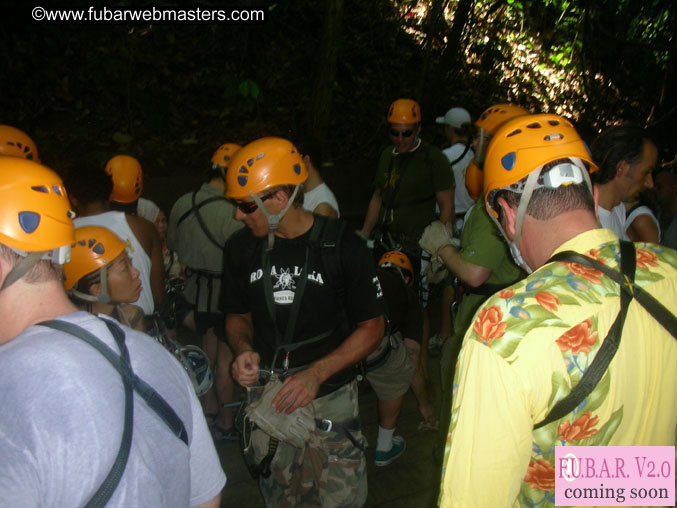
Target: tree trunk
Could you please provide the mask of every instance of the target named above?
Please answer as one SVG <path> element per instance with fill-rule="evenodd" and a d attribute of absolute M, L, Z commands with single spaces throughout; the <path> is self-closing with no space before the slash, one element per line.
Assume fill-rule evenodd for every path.
<path fill-rule="evenodd" d="M 424 24 L 426 33 L 422 49 L 424 53 L 423 64 L 420 74 L 417 88 L 418 92 L 418 98 L 425 111 L 427 104 L 427 94 L 429 78 L 429 71 L 431 66 L 433 45 L 434 41 L 439 37 L 440 31 L 440 23 L 446 0 L 432 0 L 432 4 L 429 11 Z"/>
<path fill-rule="evenodd" d="M 473 0 L 459 0 L 454 16 L 453 24 L 448 36 L 447 46 L 443 56 L 443 65 L 444 71 L 448 72 L 456 69 L 460 55 L 460 51 L 462 47 L 462 40 L 463 32 L 468 21 L 469 15 Z"/>
<path fill-rule="evenodd" d="M 312 99 L 311 122 L 312 135 L 318 142 L 322 160 L 325 158 L 327 144 L 326 137 L 330 121 L 333 91 L 336 72 L 336 65 L 342 22 L 344 0 L 325 0 L 325 6 L 321 45 L 319 53 Z M 322 161 L 316 161 L 317 165 Z"/>

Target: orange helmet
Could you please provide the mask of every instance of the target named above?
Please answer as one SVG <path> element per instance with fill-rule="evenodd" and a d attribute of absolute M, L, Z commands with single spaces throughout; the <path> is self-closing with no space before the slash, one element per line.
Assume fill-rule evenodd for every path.
<path fill-rule="evenodd" d="M 394 267 L 398 267 L 402 269 L 407 270 L 412 277 L 414 273 L 413 265 L 407 255 L 400 251 L 392 250 L 394 251 L 389 251 L 383 254 L 378 263 L 378 266 L 385 268 Z"/>
<path fill-rule="evenodd" d="M 143 179 L 142 168 L 139 162 L 136 158 L 126 155 L 116 155 L 109 160 L 106 165 L 105 170 L 107 174 L 111 175 L 113 183 L 113 191 L 110 200 L 119 203 L 132 203 L 140 197 L 143 187 Z"/>
<path fill-rule="evenodd" d="M 391 105 L 387 114 L 387 119 L 389 123 L 416 124 L 421 122 L 421 112 L 419 104 L 415 101 L 411 99 L 396 99 Z"/>
<path fill-rule="evenodd" d="M 29 159 L 39 163 L 40 162 L 36 145 L 30 137 L 25 133 L 17 128 L 6 125 L 0 125 L 0 155 L 5 155 Z"/>
<path fill-rule="evenodd" d="M 522 107 L 509 104 L 497 104 L 488 108 L 483 112 L 475 123 L 476 126 L 482 129 L 489 135 L 493 135 L 500 126 L 515 117 L 529 114 L 529 111 Z M 472 199 L 476 200 L 482 192 L 483 178 L 481 165 L 473 161 L 466 169 L 465 176 L 466 187 Z M 478 154 L 480 159 L 485 154 Z M 481 145 L 479 150 L 485 150 Z M 485 136 L 481 132 L 480 136 Z"/>
<path fill-rule="evenodd" d="M 51 170 L 33 161 L 9 156 L 0 156 L 0 243 L 17 250 L 28 252 L 59 250 L 59 258 L 53 258 L 54 262 L 63 263 L 74 240 L 74 228 L 72 220 L 73 213 L 61 178 Z"/>
<path fill-rule="evenodd" d="M 483 129 L 490 134 L 495 134 L 499 127 L 509 120 L 518 116 L 531 114 L 524 108 L 510 104 L 497 104 L 488 108 L 483 112 L 475 123 L 476 126 Z"/>
<path fill-rule="evenodd" d="M 226 197 L 233 199 L 240 199 L 254 195 L 273 187 L 284 185 L 296 185 L 301 184 L 308 178 L 308 171 L 298 151 L 292 143 L 285 139 L 274 137 L 265 137 L 254 141 L 246 145 L 234 154 L 231 160 L 229 169 L 226 173 Z"/>
<path fill-rule="evenodd" d="M 212 165 L 226 168 L 228 167 L 231 159 L 235 152 L 242 148 L 240 145 L 233 143 L 225 143 L 218 147 L 211 159 Z"/>
<path fill-rule="evenodd" d="M 67 291 L 73 289 L 80 279 L 87 275 L 100 269 L 114 261 L 126 248 L 126 244 L 110 230 L 100 226 L 85 226 L 75 229 L 75 243 L 71 250 L 70 261 L 64 264 L 63 271 L 64 276 L 63 285 Z"/>
<path fill-rule="evenodd" d="M 598 169 L 593 162 L 587 146 L 581 138 L 570 121 L 557 115 L 546 114 L 519 116 L 504 124 L 496 133 L 489 147 L 484 166 L 484 197 L 487 211 L 497 216 L 490 206 L 489 198 L 492 191 L 505 188 L 523 179 L 538 168 L 555 160 L 566 158 L 578 158 L 588 164 L 592 173 Z"/>

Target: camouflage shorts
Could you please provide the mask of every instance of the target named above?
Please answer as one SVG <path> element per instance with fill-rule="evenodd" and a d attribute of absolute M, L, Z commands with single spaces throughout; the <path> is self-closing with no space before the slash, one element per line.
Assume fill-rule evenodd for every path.
<path fill-rule="evenodd" d="M 298 449 L 286 443 L 280 442 L 271 464 L 271 473 L 269 478 L 259 478 L 260 488 L 267 507 L 358 508 L 366 502 L 367 490 L 366 463 L 364 454 L 342 433 L 330 432 L 326 433 L 316 429 L 303 449 Z M 316 418 L 340 422 L 358 415 L 358 396 L 357 385 L 354 381 L 332 393 L 311 402 Z M 257 429 L 252 432 L 251 439 L 255 459 L 258 464 L 268 454 L 270 436 Z M 366 446 L 366 439 L 359 431 L 352 434 L 356 441 Z"/>

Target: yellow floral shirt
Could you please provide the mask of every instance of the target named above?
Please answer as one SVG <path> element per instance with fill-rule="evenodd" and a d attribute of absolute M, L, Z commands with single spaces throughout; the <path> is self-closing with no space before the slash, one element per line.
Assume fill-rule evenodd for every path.
<path fill-rule="evenodd" d="M 636 302 L 632 301 L 623 330 L 620 347 L 600 383 L 572 413 L 535 431 L 532 427 L 545 418 L 551 408 L 576 385 L 595 356 L 619 310 L 619 286 L 599 271 L 568 262 L 548 263 L 527 278 L 491 297 L 476 314 L 465 338 L 454 381 L 454 394 L 451 424 L 445 452 L 440 501 L 441 507 L 555 506 L 555 446 L 612 445 L 675 445 L 677 430 L 677 341 Z M 636 282 L 677 315 L 677 252 L 656 244 L 636 244 L 637 258 Z M 581 234 L 562 245 L 555 253 L 567 250 L 585 254 L 618 270 L 619 242 L 611 230 L 595 229 Z"/>

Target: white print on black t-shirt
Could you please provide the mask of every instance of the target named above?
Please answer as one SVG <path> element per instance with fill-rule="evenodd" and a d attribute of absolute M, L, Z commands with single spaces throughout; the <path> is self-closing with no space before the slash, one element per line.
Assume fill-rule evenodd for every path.
<path fill-rule="evenodd" d="M 383 297 L 383 291 L 379 280 L 377 276 L 374 276 L 372 279 L 373 284 L 376 286 L 376 298 L 379 299 Z"/>
<path fill-rule="evenodd" d="M 292 268 L 281 268 L 278 270 L 275 265 L 271 267 L 271 276 L 273 279 L 273 290 L 278 290 L 273 293 L 275 303 L 284 305 L 293 303 L 296 286 L 296 279 L 301 276 L 302 268 L 295 265 L 292 272 Z M 314 271 L 308 275 L 308 280 L 316 283 L 321 286 L 325 285 L 321 273 Z M 263 277 L 263 269 L 258 269 L 250 274 L 250 284 L 257 281 Z"/>

